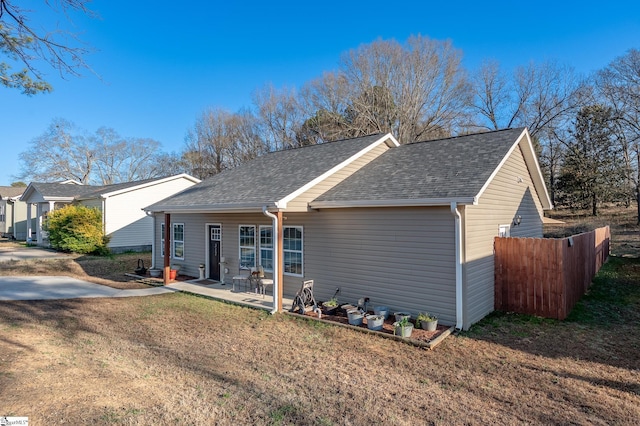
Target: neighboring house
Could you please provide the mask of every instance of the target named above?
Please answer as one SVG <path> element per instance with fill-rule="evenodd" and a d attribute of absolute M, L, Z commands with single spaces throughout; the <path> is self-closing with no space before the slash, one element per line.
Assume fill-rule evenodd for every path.
<path fill-rule="evenodd" d="M 0 186 L 0 236 L 23 241 L 27 239 L 28 226 L 27 225 L 27 204 L 18 200 L 27 187 L 22 187 Z"/>
<path fill-rule="evenodd" d="M 494 310 L 494 289 L 493 240 L 498 235 L 541 237 L 543 211 L 552 207 L 528 132 L 520 128 L 400 145 L 391 134 L 369 136 L 271 153 L 212 177 L 185 191 L 145 208 L 155 215 L 154 264 L 163 265 L 165 223 L 170 225 L 171 262 L 182 263 L 181 273 L 197 276 L 199 263 L 205 263 L 208 278 L 220 279 L 225 267 L 231 276 L 238 273 L 240 263 L 246 266 L 260 265 L 274 277 L 274 310 L 282 310 L 282 294 L 294 295 L 304 279 L 313 279 L 316 298 L 327 301 L 339 287 L 339 301 L 355 303 L 361 297 L 369 297 L 372 304 L 389 306 L 392 311 L 427 312 L 437 315 L 442 323 L 466 329 Z"/>
<path fill-rule="evenodd" d="M 83 185 L 74 181 L 68 181 L 57 183 L 30 183 L 21 198 L 25 203 L 36 205 L 35 241 L 40 245 L 48 245 L 47 234 L 41 228 L 48 212 L 71 203 L 98 208 L 102 213 L 105 234 L 110 237 L 108 246 L 113 253 L 128 251 L 143 251 L 152 249 L 153 219 L 145 214 L 143 207 L 177 193 L 200 182 L 197 178 L 184 174 L 180 174 L 168 177 L 101 186 Z"/>

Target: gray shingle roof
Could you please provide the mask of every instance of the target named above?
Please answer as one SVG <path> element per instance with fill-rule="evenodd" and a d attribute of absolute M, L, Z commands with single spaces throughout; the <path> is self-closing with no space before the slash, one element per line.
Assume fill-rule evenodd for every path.
<path fill-rule="evenodd" d="M 293 149 L 269 153 L 232 169 L 226 170 L 187 189 L 180 193 L 147 207 L 150 211 L 168 211 L 178 209 L 202 209 L 258 207 L 265 205 L 272 205 L 306 184 L 357 153 L 382 137 L 383 135 L 368 136 Z"/>
<path fill-rule="evenodd" d="M 95 198 L 101 195 L 133 187 L 161 179 L 162 178 L 152 178 L 148 179 L 136 181 L 115 184 L 100 186 L 92 186 L 93 190 L 82 194 L 79 198 L 82 199 L 86 199 Z"/>
<path fill-rule="evenodd" d="M 99 186 L 69 184 L 55 183 L 33 182 L 29 185 L 39 193 L 44 196 L 47 197 L 74 198 L 94 191 L 101 187 Z"/>
<path fill-rule="evenodd" d="M 0 199 L 6 199 L 10 197 L 14 197 L 22 194 L 26 188 L 27 187 L 0 186 Z"/>
<path fill-rule="evenodd" d="M 462 199 L 476 196 L 513 145 L 524 129 L 518 128 L 408 144 L 389 150 L 355 173 L 316 199 L 315 202 L 331 202 L 436 199 Z"/>

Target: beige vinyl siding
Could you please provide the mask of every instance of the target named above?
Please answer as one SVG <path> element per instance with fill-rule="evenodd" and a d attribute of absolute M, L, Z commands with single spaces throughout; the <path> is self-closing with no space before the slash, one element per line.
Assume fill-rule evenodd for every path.
<path fill-rule="evenodd" d="M 286 224 L 304 225 L 304 243 L 305 279 L 314 279 L 316 299 L 323 300 L 330 298 L 338 286 L 341 290 L 337 297 L 341 303 L 356 303 L 361 297 L 370 297 L 372 305 L 386 305 L 393 311 L 407 311 L 415 315 L 422 310 L 436 313 L 445 324 L 454 324 L 455 317 L 454 220 L 449 208 L 379 208 L 375 209 L 328 209 L 305 214 L 287 214 Z M 299 287 L 301 280 L 285 277 L 285 288 Z"/>
<path fill-rule="evenodd" d="M 229 271 L 225 276 L 225 282 L 231 284 L 231 277 L 238 274 L 239 262 L 239 225 L 255 225 L 257 233 L 260 225 L 272 225 L 271 219 L 258 212 L 254 214 L 171 214 L 171 223 L 184 223 L 185 241 L 184 260 L 172 260 L 172 262 L 181 264 L 180 273 L 188 276 L 199 277 L 199 263 L 206 263 L 208 272 L 208 251 L 209 237 L 207 224 L 221 224 L 221 257 L 224 257 Z M 158 213 L 156 217 L 155 236 L 154 265 L 159 268 L 163 267 L 164 262 L 160 245 L 161 235 L 161 223 L 164 223 L 164 215 Z M 256 249 L 258 250 L 258 239 L 256 239 Z"/>
<path fill-rule="evenodd" d="M 105 233 L 111 237 L 109 244 L 111 248 L 121 247 L 125 248 L 129 247 L 134 248 L 145 246 L 151 246 L 153 237 L 152 232 L 153 226 L 151 217 L 148 217 L 142 209 L 152 204 L 183 190 L 193 185 L 193 182 L 184 178 L 180 178 L 136 189 L 108 197 L 105 201 L 104 213 Z"/>
<path fill-rule="evenodd" d="M 28 228 L 27 223 L 27 203 L 21 201 L 17 201 L 13 203 L 12 215 L 13 213 L 12 222 L 14 225 L 12 231 L 17 240 L 24 241 L 27 239 Z M 36 216 L 37 210 L 36 206 L 32 204 L 31 207 L 32 229 L 35 230 L 36 223 Z"/>
<path fill-rule="evenodd" d="M 287 204 L 287 212 L 302 211 L 307 211 L 308 203 L 324 193 L 345 179 L 389 149 L 389 148 L 384 142 L 329 177 L 294 199 Z"/>
<path fill-rule="evenodd" d="M 499 235 L 499 225 L 510 225 L 511 237 L 542 237 L 542 207 L 524 159 L 521 149 L 517 147 L 496 175 L 480 198 L 478 205 L 465 207 L 465 239 L 466 243 L 465 264 L 465 279 L 466 283 L 465 302 L 465 329 L 494 310 L 494 269 L 493 246 L 494 238 Z M 520 226 L 514 226 L 513 221 L 519 214 L 522 218 Z"/>
<path fill-rule="evenodd" d="M 102 213 L 102 199 L 100 198 L 95 198 L 97 199 L 82 200 L 78 203 L 81 205 L 91 208 L 96 208 L 100 210 Z"/>

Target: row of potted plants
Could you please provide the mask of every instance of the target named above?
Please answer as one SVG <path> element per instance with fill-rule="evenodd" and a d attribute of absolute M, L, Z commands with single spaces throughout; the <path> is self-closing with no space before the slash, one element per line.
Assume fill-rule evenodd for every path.
<path fill-rule="evenodd" d="M 369 329 L 378 331 L 382 330 L 384 322 L 389 314 L 389 309 L 384 306 L 378 306 L 374 307 L 373 314 L 367 314 L 363 309 L 350 305 L 344 305 L 342 308 L 346 310 L 349 324 L 358 326 L 362 325 L 365 319 Z M 410 337 L 415 325 L 411 321 L 411 314 L 404 312 L 394 312 L 395 319 L 394 325 L 394 334 L 403 337 Z M 437 316 L 427 313 L 420 313 L 416 318 L 415 327 L 424 329 L 430 331 L 435 331 L 437 327 Z M 338 307 L 338 302 L 335 297 L 322 304 L 326 314 L 330 315 L 334 314 Z"/>

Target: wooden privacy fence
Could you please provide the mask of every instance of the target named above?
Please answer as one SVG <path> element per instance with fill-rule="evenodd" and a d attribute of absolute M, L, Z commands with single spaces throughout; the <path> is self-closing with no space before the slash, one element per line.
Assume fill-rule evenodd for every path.
<path fill-rule="evenodd" d="M 495 237 L 495 309 L 499 310 L 529 314 L 564 320 L 581 296 L 585 293 L 593 278 L 609 255 L 610 230 L 608 226 L 589 232 L 559 239 L 533 238 L 513 238 Z"/>

